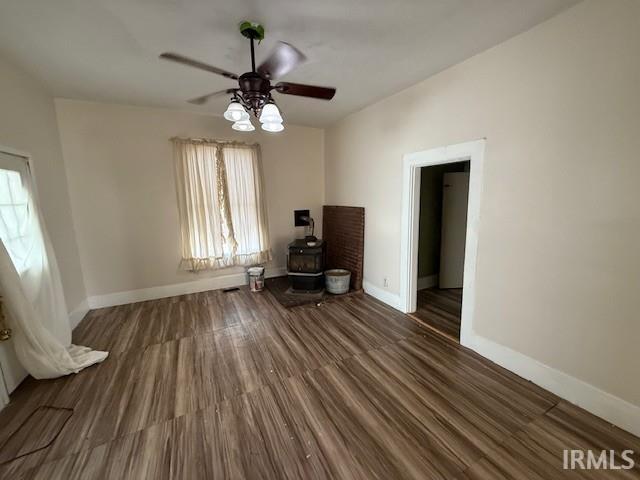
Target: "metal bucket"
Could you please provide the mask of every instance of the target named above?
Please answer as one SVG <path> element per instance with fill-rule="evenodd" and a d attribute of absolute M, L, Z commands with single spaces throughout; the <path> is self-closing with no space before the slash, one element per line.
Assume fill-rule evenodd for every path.
<path fill-rule="evenodd" d="M 350 271 L 343 269 L 333 269 L 325 271 L 325 287 L 326 291 L 332 294 L 343 294 L 349 292 L 350 279 L 351 275 Z"/>
<path fill-rule="evenodd" d="M 264 286 L 264 274 L 265 268 L 260 266 L 255 267 L 251 267 L 247 269 L 249 281 L 250 290 L 253 292 L 259 292 L 263 290 Z"/>

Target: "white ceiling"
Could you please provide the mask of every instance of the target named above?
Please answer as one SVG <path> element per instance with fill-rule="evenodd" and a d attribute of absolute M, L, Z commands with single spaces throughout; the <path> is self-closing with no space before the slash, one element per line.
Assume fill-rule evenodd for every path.
<path fill-rule="evenodd" d="M 228 101 L 223 97 L 201 107 L 185 104 L 186 99 L 235 85 L 233 81 L 208 73 L 159 60 L 158 55 L 164 51 L 174 51 L 237 73 L 249 70 L 249 44 L 236 29 L 242 19 L 264 23 L 267 38 L 257 49 L 258 64 L 277 39 L 291 43 L 307 54 L 308 62 L 282 80 L 338 87 L 332 102 L 279 95 L 277 99 L 287 122 L 323 127 L 346 115 L 524 31 L 574 4 L 577 0 L 198 0 L 0 0 L 0 53 L 22 66 L 48 85 L 55 96 L 142 105 L 168 107 L 220 114 Z"/>

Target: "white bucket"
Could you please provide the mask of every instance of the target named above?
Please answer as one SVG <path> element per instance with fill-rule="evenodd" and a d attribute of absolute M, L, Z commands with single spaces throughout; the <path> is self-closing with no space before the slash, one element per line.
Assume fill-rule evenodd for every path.
<path fill-rule="evenodd" d="M 343 294 L 349 292 L 350 278 L 351 274 L 350 271 L 343 269 L 333 269 L 325 271 L 325 285 L 326 291 L 332 294 Z"/>
<path fill-rule="evenodd" d="M 263 290 L 264 286 L 264 274 L 265 268 L 260 266 L 256 267 L 251 267 L 247 269 L 247 271 L 249 278 L 249 284 L 251 292 L 259 292 Z"/>

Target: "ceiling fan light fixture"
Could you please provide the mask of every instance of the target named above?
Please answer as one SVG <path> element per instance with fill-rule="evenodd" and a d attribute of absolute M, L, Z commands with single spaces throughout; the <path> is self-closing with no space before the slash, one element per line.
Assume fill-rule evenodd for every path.
<path fill-rule="evenodd" d="M 224 114 L 224 118 L 229 121 L 236 122 L 241 122 L 249 120 L 249 115 L 244 108 L 240 103 L 234 100 L 235 101 L 230 102 Z"/>
<path fill-rule="evenodd" d="M 246 120 L 244 120 L 238 121 L 234 123 L 233 122 L 232 128 L 237 131 L 246 132 L 253 131 L 256 129 L 248 118 L 248 114 Z"/>
<path fill-rule="evenodd" d="M 283 121 L 279 110 L 275 103 L 267 103 L 263 108 L 259 118 L 260 123 L 265 124 L 271 123 L 272 124 L 281 124 Z"/>
<path fill-rule="evenodd" d="M 284 130 L 284 127 L 281 122 L 267 122 L 262 124 L 262 129 L 268 132 L 280 132 Z"/>
<path fill-rule="evenodd" d="M 188 100 L 192 104 L 201 105 L 220 95 L 230 95 L 230 102 L 223 115 L 225 119 L 233 123 L 232 129 L 246 132 L 256 130 L 249 118 L 254 115 L 262 125 L 262 129 L 268 132 L 279 132 L 284 130 L 282 114 L 271 96 L 272 90 L 279 94 L 327 100 L 331 100 L 336 92 L 336 88 L 280 81 L 272 85 L 271 81 L 275 81 L 306 61 L 305 55 L 293 46 L 285 42 L 278 41 L 273 50 L 261 64 L 256 67 L 255 48 L 255 40 L 259 42 L 264 39 L 264 27 L 256 22 L 243 21 L 240 25 L 240 33 L 250 41 L 251 70 L 240 75 L 177 53 L 167 52 L 161 54 L 160 58 L 190 67 L 216 74 L 237 81 L 237 87 L 225 89 Z"/>

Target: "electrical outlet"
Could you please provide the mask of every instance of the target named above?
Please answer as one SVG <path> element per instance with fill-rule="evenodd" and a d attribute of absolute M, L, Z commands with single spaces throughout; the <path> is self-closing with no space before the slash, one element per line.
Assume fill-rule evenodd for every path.
<path fill-rule="evenodd" d="M 388 287 L 388 279 L 385 277 L 383 280 L 383 285 L 384 287 Z"/>

